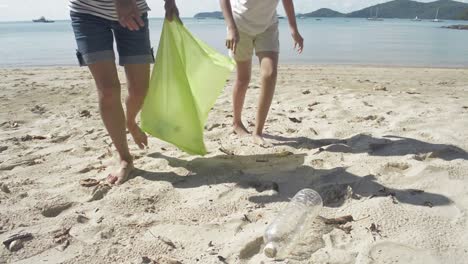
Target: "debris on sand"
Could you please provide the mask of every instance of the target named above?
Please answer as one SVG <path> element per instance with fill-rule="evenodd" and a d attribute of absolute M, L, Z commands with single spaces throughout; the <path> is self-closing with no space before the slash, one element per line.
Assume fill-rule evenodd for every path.
<path fill-rule="evenodd" d="M 3 243 L 5 246 L 5 247 L 11 251 L 16 251 L 22 248 L 23 246 L 22 240 L 25 240 L 33 238 L 32 234 L 31 233 L 23 232 L 22 233 L 18 233 L 11 236 L 4 240 Z"/>
<path fill-rule="evenodd" d="M 11 252 L 14 252 L 20 250 L 22 247 L 23 249 L 23 244 L 22 240 L 18 239 L 20 240 L 16 240 L 12 242 L 11 243 L 8 248 Z"/>
<path fill-rule="evenodd" d="M 242 220 L 243 221 L 247 222 L 252 223 L 252 222 L 246 214 L 244 214 Z"/>
<path fill-rule="evenodd" d="M 374 91 L 387 91 L 387 87 L 386 87 L 382 85 L 377 85 L 374 87 Z"/>
<path fill-rule="evenodd" d="M 306 90 L 301 93 L 304 95 L 306 95 L 311 93 L 310 90 Z"/>
<path fill-rule="evenodd" d="M 26 135 L 21 137 L 21 141 L 26 142 L 24 141 L 40 140 L 44 140 L 47 138 L 44 136 L 36 136 Z"/>
<path fill-rule="evenodd" d="M 0 124 L 0 127 L 11 128 L 18 128 L 19 126 L 19 122 L 15 121 L 7 121 L 9 122 L 4 122 Z"/>
<path fill-rule="evenodd" d="M 309 106 L 307 107 L 312 107 L 320 104 L 320 102 L 315 102 L 307 105 Z"/>
<path fill-rule="evenodd" d="M 54 244 L 55 243 L 60 245 L 56 248 L 60 251 L 64 251 L 70 244 L 70 239 L 71 237 L 69 233 L 71 229 L 71 227 L 67 228 L 66 228 L 56 231 L 53 237 Z"/>
<path fill-rule="evenodd" d="M 219 150 L 220 151 L 225 154 L 230 156 L 234 156 L 235 154 L 234 152 L 226 149 L 222 147 L 220 147 Z"/>
<path fill-rule="evenodd" d="M 91 115 L 90 111 L 86 110 L 82 110 L 79 114 L 80 117 L 86 118 L 90 118 L 91 116 Z"/>
<path fill-rule="evenodd" d="M 46 112 L 46 108 L 38 105 L 34 106 L 31 110 L 31 112 L 35 113 L 36 114 L 44 114 Z"/>
<path fill-rule="evenodd" d="M 80 180 L 80 185 L 83 187 L 93 187 L 99 184 L 99 181 L 95 179 L 91 179 L 87 178 L 89 179 L 84 179 Z"/>
<path fill-rule="evenodd" d="M 290 117 L 289 120 L 294 123 L 302 123 L 302 120 L 298 119 L 294 117 Z"/>
<path fill-rule="evenodd" d="M 143 256 L 140 263 L 143 264 L 158 264 L 158 262 L 157 261 L 145 256 Z"/>
<path fill-rule="evenodd" d="M 226 258 L 220 255 L 218 255 L 218 260 L 222 262 L 223 263 L 227 263 L 226 260 Z"/>
<path fill-rule="evenodd" d="M 8 194 L 11 193 L 11 192 L 6 184 L 2 183 L 0 183 L 0 190 L 3 191 L 3 192 Z"/>
<path fill-rule="evenodd" d="M 323 222 L 328 225 L 343 225 L 349 222 L 353 222 L 354 220 L 353 216 L 349 215 L 345 216 L 336 218 L 332 218 L 330 219 L 322 217 Z"/>
<path fill-rule="evenodd" d="M 375 242 L 376 240 L 376 238 L 377 236 L 382 237 L 381 231 L 382 233 L 380 226 L 375 224 L 376 223 L 372 223 L 370 227 L 365 229 L 369 230 L 367 231 L 370 232 L 372 235 Z"/>

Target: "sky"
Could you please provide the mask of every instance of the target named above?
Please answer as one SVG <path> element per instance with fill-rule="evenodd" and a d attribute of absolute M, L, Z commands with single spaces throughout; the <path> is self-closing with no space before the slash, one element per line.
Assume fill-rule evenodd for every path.
<path fill-rule="evenodd" d="M 48 18 L 57 20 L 62 19 L 68 19 L 68 7 L 67 9 L 68 0 L 0 0 L 0 21 L 24 21 L 43 16 Z M 295 0 L 296 13 L 304 13 L 314 11 L 320 8 L 330 8 L 342 12 L 348 12 L 358 10 L 379 3 L 387 2 L 387 0 Z M 219 0 L 176 0 L 182 17 L 191 17 L 198 12 L 211 11 L 219 11 Z M 152 9 L 150 13 L 150 17 L 160 17 L 164 16 L 163 7 L 164 0 L 146 0 Z M 285 15 L 281 7 L 278 10 L 279 13 Z M 434 0 L 420 0 L 420 2 L 431 2 Z M 468 2 L 468 0 L 458 0 L 461 2 Z M 265 0 L 256 0 L 259 1 L 267 1 Z"/>

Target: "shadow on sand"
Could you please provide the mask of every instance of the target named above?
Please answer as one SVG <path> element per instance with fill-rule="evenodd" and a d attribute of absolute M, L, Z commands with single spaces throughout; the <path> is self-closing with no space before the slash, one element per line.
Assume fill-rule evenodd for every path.
<path fill-rule="evenodd" d="M 429 203 L 435 206 L 440 206 L 450 204 L 451 200 L 443 195 L 412 190 L 389 188 L 377 182 L 373 175 L 359 176 L 351 174 L 343 166 L 332 169 L 317 169 L 304 165 L 305 154 L 295 154 L 288 152 L 283 152 L 276 154 L 243 156 L 223 155 L 206 158 L 198 158 L 188 161 L 170 157 L 157 153 L 150 154 L 149 156 L 156 159 L 163 159 L 169 162 L 170 167 L 183 167 L 192 173 L 186 176 L 181 176 L 174 173 L 154 172 L 141 170 L 137 170 L 134 176 L 143 178 L 152 181 L 165 181 L 171 183 L 176 188 L 194 188 L 205 185 L 214 185 L 226 183 L 233 183 L 242 188 L 255 188 L 259 194 L 251 197 L 249 201 L 261 204 L 279 201 L 288 201 L 295 193 L 304 188 L 311 188 L 317 190 L 321 195 L 324 201 L 324 205 L 330 207 L 337 207 L 341 205 L 348 199 L 360 199 L 384 196 L 396 202 L 422 206 Z M 265 193 L 263 192 L 270 189 L 277 190 L 277 195 L 271 195 L 271 192 Z"/>
<path fill-rule="evenodd" d="M 301 137 L 265 136 L 268 138 L 277 141 L 274 145 L 281 146 L 288 146 L 296 148 L 313 149 L 326 147 L 325 150 L 331 152 L 356 153 L 367 153 L 372 156 L 402 156 L 410 154 L 418 155 L 421 159 L 428 158 L 439 158 L 448 161 L 459 159 L 468 160 L 468 153 L 464 150 L 456 146 L 443 144 L 434 144 L 414 139 L 389 135 L 382 138 L 378 138 L 365 134 L 359 134 L 347 139 L 323 139 L 317 140 Z"/>

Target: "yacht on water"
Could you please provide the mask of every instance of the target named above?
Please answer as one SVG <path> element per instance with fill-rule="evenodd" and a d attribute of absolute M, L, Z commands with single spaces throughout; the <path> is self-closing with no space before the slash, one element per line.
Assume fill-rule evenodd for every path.
<path fill-rule="evenodd" d="M 372 21 L 383 21 L 383 18 L 379 18 L 378 15 L 378 7 L 376 7 L 376 13 L 374 17 L 372 17 L 372 7 L 370 10 L 371 15 L 368 19 L 367 17 L 367 20 Z"/>

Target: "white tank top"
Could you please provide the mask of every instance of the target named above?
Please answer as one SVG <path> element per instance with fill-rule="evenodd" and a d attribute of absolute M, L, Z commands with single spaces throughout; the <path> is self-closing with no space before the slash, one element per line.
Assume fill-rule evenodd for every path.
<path fill-rule="evenodd" d="M 278 19 L 276 10 L 280 0 L 230 0 L 232 6 L 234 19 L 239 30 L 250 35 L 257 35 L 264 32 L 267 29 L 274 24 L 278 22 Z"/>

